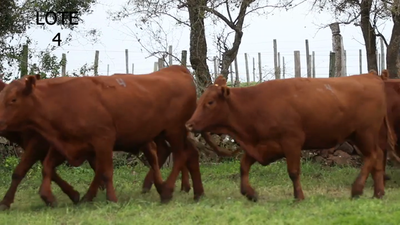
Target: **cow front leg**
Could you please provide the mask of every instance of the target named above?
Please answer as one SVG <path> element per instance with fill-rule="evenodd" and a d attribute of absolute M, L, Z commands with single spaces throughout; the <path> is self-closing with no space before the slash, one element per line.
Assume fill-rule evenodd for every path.
<path fill-rule="evenodd" d="M 257 193 L 255 191 L 251 186 L 249 180 L 249 174 L 251 167 L 255 162 L 256 160 L 246 153 L 242 156 L 240 167 L 241 185 L 241 194 L 245 196 L 249 200 L 255 202 L 257 201 L 258 197 L 257 198 Z"/>

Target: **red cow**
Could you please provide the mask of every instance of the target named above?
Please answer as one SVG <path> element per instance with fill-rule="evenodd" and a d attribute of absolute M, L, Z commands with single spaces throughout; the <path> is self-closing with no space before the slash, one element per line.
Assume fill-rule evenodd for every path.
<path fill-rule="evenodd" d="M 189 130 L 214 132 L 228 134 L 238 142 L 245 152 L 241 162 L 241 193 L 250 200 L 257 201 L 256 193 L 249 183 L 249 173 L 251 165 L 257 162 L 263 165 L 267 165 L 281 158 L 286 157 L 288 173 L 293 184 L 295 200 L 303 200 L 304 196 L 300 182 L 300 158 L 302 149 L 323 149 L 330 148 L 346 140 L 351 140 L 356 144 L 364 156 L 364 164 L 359 175 L 353 184 L 351 194 L 354 197 L 361 195 L 368 176 L 371 172 L 374 182 L 374 196 L 378 198 L 384 196 L 383 165 L 383 151 L 378 147 L 379 131 L 384 122 L 389 133 L 388 140 L 393 150 L 394 141 L 386 115 L 386 102 L 383 81 L 377 76 L 372 73 L 355 76 L 332 78 L 298 78 L 268 81 L 255 86 L 240 88 L 229 88 L 225 86 L 213 85 L 208 88 L 200 98 L 195 112 L 186 125 Z"/>
<path fill-rule="evenodd" d="M 112 149 L 126 150 L 141 147 L 155 138 L 160 137 L 168 141 L 173 151 L 174 165 L 170 175 L 164 184 L 160 194 L 161 199 L 164 203 L 171 199 L 174 185 L 180 170 L 186 164 L 192 176 L 195 200 L 204 194 L 199 167 L 197 151 L 187 138 L 185 123 L 194 112 L 196 105 L 196 94 L 192 76 L 186 68 L 179 66 L 172 66 L 145 76 L 121 75 L 74 78 L 73 79 L 57 78 L 37 81 L 37 77 L 29 76 L 23 79 L 14 81 L 0 93 L 0 130 L 17 131 L 32 129 L 40 133 L 54 148 L 49 151 L 43 164 L 43 182 L 40 191 L 41 196 L 47 204 L 52 204 L 55 200 L 50 188 L 50 180 L 53 169 L 63 161 L 65 157 L 72 166 L 79 166 L 85 159 L 96 156 L 96 170 L 94 179 L 88 191 L 83 199 L 89 201 L 95 197 L 101 180 L 105 181 L 107 192 L 107 199 L 111 201 L 117 201 L 112 180 Z M 147 144 L 147 149 L 152 150 L 151 144 Z"/>

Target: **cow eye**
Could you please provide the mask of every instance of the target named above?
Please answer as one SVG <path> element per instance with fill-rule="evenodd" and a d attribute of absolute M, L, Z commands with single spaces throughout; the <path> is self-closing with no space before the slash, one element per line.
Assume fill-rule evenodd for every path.
<path fill-rule="evenodd" d="M 13 103 L 14 103 L 18 100 L 15 98 L 10 101 Z"/>
<path fill-rule="evenodd" d="M 214 102 L 215 101 L 210 101 L 209 100 L 208 105 L 212 105 Z"/>

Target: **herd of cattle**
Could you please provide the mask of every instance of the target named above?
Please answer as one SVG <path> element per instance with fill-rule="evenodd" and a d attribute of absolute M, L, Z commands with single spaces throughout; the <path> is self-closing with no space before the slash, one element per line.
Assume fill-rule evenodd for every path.
<path fill-rule="evenodd" d="M 387 154 L 400 161 L 397 155 L 397 137 L 400 133 L 400 80 L 388 78 L 388 73 L 385 69 L 380 76 L 373 70 L 366 74 L 335 78 L 297 78 L 267 81 L 251 87 L 229 88 L 226 84 L 226 79 L 221 76 L 197 100 L 195 83 L 191 74 L 184 66 L 171 66 L 153 73 L 144 75 L 115 74 L 111 76 L 79 77 L 61 77 L 41 80 L 39 76 L 33 75 L 23 77 L 8 84 L 0 82 L 0 135 L 21 146 L 24 150 L 21 160 L 13 172 L 11 185 L 0 204 L 0 210 L 9 209 L 13 202 L 18 185 L 35 162 L 41 161 L 43 168 L 42 174 L 43 178 L 39 193 L 43 201 L 52 207 L 56 201 L 51 189 L 51 181 L 55 182 L 74 203 L 93 200 L 99 188 L 105 188 L 108 201 L 117 202 L 113 181 L 113 151 L 122 151 L 134 153 L 143 152 L 151 166 L 143 184 L 143 192 L 149 191 L 153 183 L 163 203 L 171 200 L 178 174 L 182 173 L 182 191 L 190 191 L 189 172 L 193 185 L 194 199 L 198 200 L 204 193 L 199 164 L 199 155 L 190 137 L 190 132 L 200 132 L 207 142 L 217 154 L 227 156 L 235 153 L 220 148 L 211 141 L 209 132 L 229 135 L 245 150 L 240 164 L 241 193 L 250 200 L 257 201 L 257 195 L 249 182 L 250 167 L 256 162 L 267 165 L 285 156 L 289 176 L 293 183 L 294 197 L 298 200 L 304 199 L 300 178 L 300 158 L 302 149 L 328 149 L 346 141 L 354 144 L 363 156 L 363 166 L 352 186 L 351 197 L 362 195 L 366 180 L 371 172 L 374 183 L 374 197 L 381 198 L 384 194 L 385 180 L 390 179 L 385 174 Z M 56 173 L 55 168 L 66 161 L 73 166 L 80 166 L 86 159 L 96 173 L 86 194 L 81 198 L 79 193 Z M 173 168 L 167 179 L 163 181 L 159 168 L 173 152 Z"/>

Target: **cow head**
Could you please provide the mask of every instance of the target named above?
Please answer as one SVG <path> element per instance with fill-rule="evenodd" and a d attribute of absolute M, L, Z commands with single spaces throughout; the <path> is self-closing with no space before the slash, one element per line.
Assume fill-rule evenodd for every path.
<path fill-rule="evenodd" d="M 18 80 L 15 80 L 9 84 L 4 87 L 4 88 L 0 93 L 0 131 L 11 128 L 20 124 L 29 114 L 31 108 L 35 107 L 34 102 L 32 98 L 34 91 L 35 93 L 36 80 L 40 79 L 40 75 L 32 75 L 30 76 L 26 76 Z"/>
<path fill-rule="evenodd" d="M 194 113 L 191 118 L 187 121 L 186 126 L 188 130 L 196 132 L 207 131 L 211 131 L 215 127 L 219 126 L 223 126 L 227 121 L 227 116 L 229 112 L 229 107 L 228 103 L 230 95 L 230 88 L 224 85 L 222 86 L 215 84 L 208 87 L 198 101 L 196 109 Z"/>

